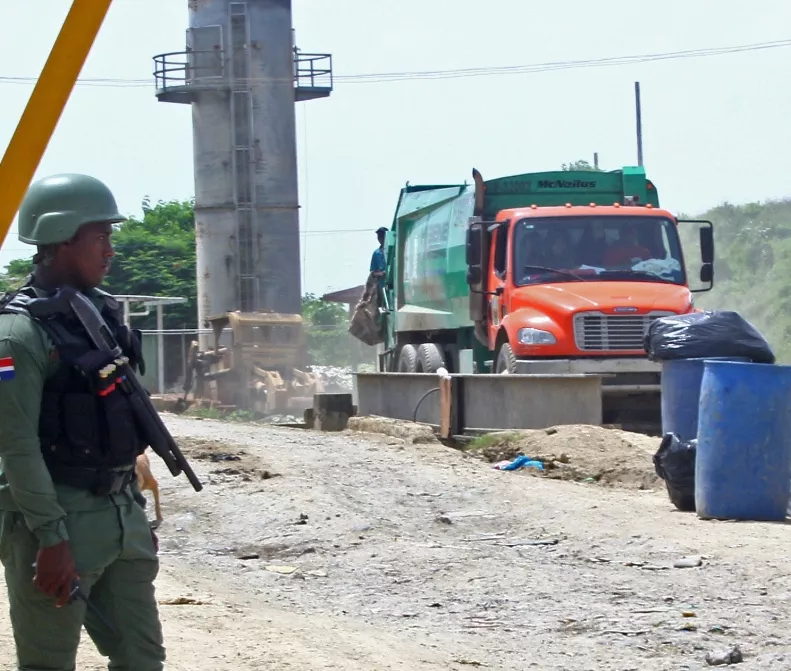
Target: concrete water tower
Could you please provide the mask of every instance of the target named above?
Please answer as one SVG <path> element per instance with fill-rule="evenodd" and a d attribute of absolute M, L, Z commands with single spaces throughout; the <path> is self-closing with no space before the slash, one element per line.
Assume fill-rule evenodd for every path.
<path fill-rule="evenodd" d="M 189 25 L 186 50 L 155 56 L 156 95 L 159 101 L 192 105 L 194 157 L 198 309 L 199 328 L 204 326 L 206 318 L 223 312 L 272 310 L 284 313 L 301 313 L 301 287 L 295 116 L 295 103 L 329 96 L 332 90 L 332 67 L 330 54 L 302 54 L 293 43 L 291 0 L 189 0 Z"/>

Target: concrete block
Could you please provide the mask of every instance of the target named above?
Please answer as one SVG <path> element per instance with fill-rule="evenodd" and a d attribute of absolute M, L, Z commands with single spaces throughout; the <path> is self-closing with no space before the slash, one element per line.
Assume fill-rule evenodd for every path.
<path fill-rule="evenodd" d="M 415 408 L 424 393 L 438 386 L 439 379 L 437 375 L 405 373 L 357 373 L 354 377 L 358 391 L 358 415 L 363 417 L 372 415 L 412 421 Z M 440 400 L 439 393 L 435 392 L 426 397 L 420 405 L 416 421 L 436 425 L 440 424 Z"/>
<path fill-rule="evenodd" d="M 602 392 L 601 377 L 593 375 L 506 375 L 482 374 L 465 377 L 463 388 L 465 425 L 470 428 L 521 429 L 537 429 L 560 425 L 579 424 L 602 425 Z"/>
<path fill-rule="evenodd" d="M 314 397 L 314 402 L 312 415 L 314 428 L 319 431 L 344 431 L 347 427 L 349 417 L 354 416 L 354 407 L 352 401 L 352 394 L 334 393 L 316 393 Z"/>
<path fill-rule="evenodd" d="M 501 375 L 481 374 L 476 375 L 452 375 L 459 381 L 465 429 L 537 429 L 558 425 L 579 424 L 602 425 L 602 388 L 601 375 Z M 375 415 L 412 421 L 415 407 L 424 394 L 440 384 L 436 375 L 397 373 L 360 373 L 355 376 L 359 397 L 358 413 L 362 416 Z M 441 422 L 439 393 L 432 393 L 422 401 L 416 421 L 437 425 Z"/>

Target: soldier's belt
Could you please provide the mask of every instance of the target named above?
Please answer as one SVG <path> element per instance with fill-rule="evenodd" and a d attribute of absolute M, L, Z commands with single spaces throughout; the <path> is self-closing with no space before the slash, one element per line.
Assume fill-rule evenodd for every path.
<path fill-rule="evenodd" d="M 47 464 L 53 482 L 91 491 L 95 496 L 103 496 L 120 493 L 130 485 L 135 476 L 134 466 L 130 465 L 129 469 L 121 470 L 112 470 L 104 468 L 85 468 L 64 466 L 59 464 Z"/>

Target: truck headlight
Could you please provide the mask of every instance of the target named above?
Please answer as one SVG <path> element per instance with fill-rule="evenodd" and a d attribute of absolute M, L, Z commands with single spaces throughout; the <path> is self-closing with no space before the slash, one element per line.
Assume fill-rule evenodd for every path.
<path fill-rule="evenodd" d="M 557 343 L 555 336 L 550 332 L 533 328 L 523 328 L 518 331 L 517 336 L 519 343 L 526 345 L 552 345 Z"/>

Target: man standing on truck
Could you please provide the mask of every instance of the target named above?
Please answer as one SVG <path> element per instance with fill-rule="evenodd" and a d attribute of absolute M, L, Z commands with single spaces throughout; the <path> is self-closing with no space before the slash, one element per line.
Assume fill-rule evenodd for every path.
<path fill-rule="evenodd" d="M 384 252 L 384 247 L 385 237 L 388 230 L 386 227 L 379 227 L 376 231 L 379 247 L 373 252 L 370 264 L 370 273 L 377 278 L 378 291 L 377 292 L 377 304 L 381 310 L 384 302 L 383 297 L 386 270 L 386 262 Z"/>
<path fill-rule="evenodd" d="M 379 227 L 376 232 L 377 238 L 380 246 L 373 252 L 370 265 L 370 272 L 375 274 L 379 279 L 380 291 L 384 286 L 384 280 L 386 268 L 386 262 L 384 254 L 384 247 L 385 237 L 388 230 L 386 227 Z"/>

